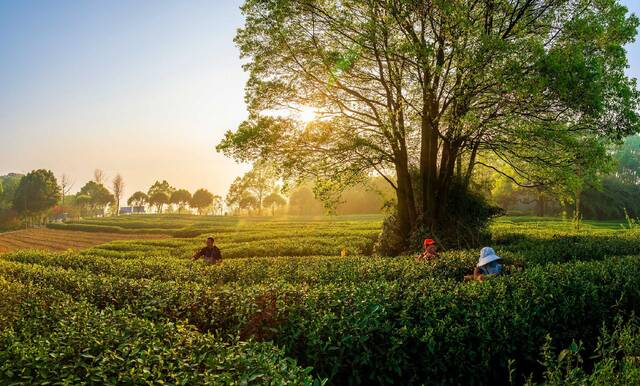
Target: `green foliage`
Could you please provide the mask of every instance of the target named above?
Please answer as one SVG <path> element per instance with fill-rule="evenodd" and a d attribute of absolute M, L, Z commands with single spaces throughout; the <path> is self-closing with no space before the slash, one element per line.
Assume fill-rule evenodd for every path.
<path fill-rule="evenodd" d="M 569 384 L 582 385 L 632 385 L 640 383 L 640 364 L 638 360 L 640 353 L 640 331 L 638 318 L 634 317 L 625 322 L 623 317 L 617 317 L 611 327 L 603 326 L 596 346 L 589 358 L 584 358 L 585 351 L 581 344 L 572 343 L 565 349 L 556 354 L 550 336 L 543 347 L 544 380 L 539 384 L 550 385 L 565 385 Z M 533 384 L 530 380 L 527 385 Z"/>
<path fill-rule="evenodd" d="M 624 183 L 631 184 L 637 184 L 640 178 L 640 136 L 636 135 L 626 138 L 620 147 L 614 154 L 614 158 L 617 162 L 617 170 L 616 174 Z"/>
<path fill-rule="evenodd" d="M 76 195 L 77 202 L 81 205 L 89 206 L 91 215 L 103 215 L 107 206 L 115 203 L 115 198 L 104 185 L 96 183 L 95 181 L 89 181 L 84 185 Z"/>
<path fill-rule="evenodd" d="M 2 383 L 19 385 L 46 384 L 52 381 L 67 384 L 83 382 L 103 384 L 147 384 L 151 383 L 190 384 L 312 384 L 312 378 L 292 360 L 284 357 L 280 350 L 267 343 L 237 342 L 224 342 L 208 334 L 201 334 L 182 322 L 152 321 L 140 318 L 125 310 L 116 310 L 110 307 L 99 309 L 85 302 L 75 302 L 63 293 L 39 291 L 37 287 L 23 286 L 1 280 L 3 301 L 16 305 L 14 316 L 3 312 L 0 336 L 0 379 Z M 36 294 L 45 296 L 46 303 Z"/>
<path fill-rule="evenodd" d="M 147 195 L 150 197 L 156 193 L 160 192 L 165 193 L 166 193 L 169 197 L 174 190 L 175 192 L 175 188 L 170 185 L 166 180 L 161 181 L 163 182 L 157 181 L 149 188 Z"/>
<path fill-rule="evenodd" d="M 617 0 L 535 1 L 433 1 L 425 8 L 424 2 L 336 1 L 305 2 L 246 0 L 241 8 L 246 21 L 235 37 L 249 75 L 245 92 L 250 116 L 233 132 L 228 132 L 216 149 L 240 161 L 271 161 L 283 176 L 324 181 L 341 189 L 370 174 L 379 174 L 395 188 L 398 228 L 406 242 L 411 232 L 422 227 L 434 231 L 454 228 L 448 215 L 450 186 L 458 179 L 467 187 L 477 165 L 531 185 L 542 186 L 576 203 L 576 213 L 580 210 L 580 193 L 590 185 L 597 186 L 599 177 L 611 167 L 608 145 L 640 130 L 640 121 L 637 111 L 640 96 L 634 80 L 626 76 L 627 59 L 624 47 L 635 38 L 639 21 Z M 274 110 L 295 110 L 307 105 L 317 109 L 318 120 L 303 123 L 294 117 L 269 115 Z M 409 177 L 414 164 L 420 169 L 415 183 Z"/>
<path fill-rule="evenodd" d="M 242 209 L 246 210 L 250 213 L 251 211 L 256 210 L 260 207 L 260 203 L 258 202 L 258 198 L 250 194 L 247 194 L 243 195 L 238 204 L 239 208 Z"/>
<path fill-rule="evenodd" d="M 136 191 L 138 192 L 133 193 L 131 197 L 127 200 L 128 205 L 133 206 L 139 206 L 137 207 L 143 206 L 149 202 L 149 198 L 147 194 L 141 191 Z"/>
<path fill-rule="evenodd" d="M 214 195 L 206 189 L 199 189 L 194 193 L 192 198 L 190 202 L 190 205 L 198 210 L 199 214 L 202 214 L 205 208 L 210 207 L 214 202 Z"/>
<path fill-rule="evenodd" d="M 321 215 L 325 212 L 322 201 L 317 200 L 312 189 L 306 185 L 302 185 L 292 191 L 289 197 L 289 214 L 306 216 L 313 215 Z"/>
<path fill-rule="evenodd" d="M 23 176 L 19 174 L 11 173 L 4 176 L 0 176 L 0 232 L 18 229 L 20 226 L 20 219 L 17 211 L 12 208 L 15 193 Z"/>
<path fill-rule="evenodd" d="M 302 367 L 313 367 L 311 374 L 335 384 L 460 384 L 483 374 L 483 382 L 500 384 L 512 379 L 520 383 L 530 376 L 536 381 L 555 371 L 554 379 L 585 379 L 593 365 L 605 365 L 595 378 L 606 384 L 607 377 L 628 377 L 620 366 L 606 367 L 607 362 L 591 357 L 566 362 L 576 351 L 599 352 L 602 325 L 611 326 L 619 316 L 631 315 L 640 300 L 640 241 L 635 234 L 621 231 L 619 224 L 585 222 L 578 233 L 566 221 L 523 218 L 499 219 L 493 226 L 493 245 L 507 267 L 503 276 L 484 282 L 463 282 L 463 276 L 470 273 L 478 258 L 478 250 L 446 250 L 437 260 L 418 264 L 412 255 L 393 259 L 361 255 L 370 254 L 380 229 L 380 216 L 355 216 L 314 218 L 244 217 L 206 217 L 182 215 L 148 215 L 85 220 L 75 226 L 113 227 L 130 233 L 199 231 L 215 236 L 225 258 L 221 264 L 209 265 L 188 260 L 205 237 L 112 242 L 80 252 L 52 253 L 25 251 L 0 255 L 0 323 L 16 350 L 0 350 L 4 365 L 13 372 L 29 360 L 37 368 L 50 368 L 49 380 L 65 379 L 60 368 L 75 369 L 83 367 L 92 374 L 113 374 L 120 363 L 110 355 L 124 344 L 141 350 L 156 346 L 134 369 L 150 369 L 152 380 L 202 379 L 211 366 L 189 367 L 189 378 L 174 378 L 156 365 L 158 357 L 175 369 L 208 360 L 187 353 L 200 353 L 206 358 L 215 357 L 223 376 L 239 380 L 252 367 L 261 373 L 301 380 L 308 375 L 286 357 L 295 359 Z M 551 347 L 569 347 L 557 369 L 553 364 L 559 353 Z M 1 292 L 5 284 L 24 289 L 9 297 Z M 26 316 L 24 308 L 34 303 L 40 318 Z M 242 363 L 232 369 L 227 364 L 237 355 L 243 355 Z M 70 365 L 71 357 L 84 352 L 101 360 L 81 357 Z M 22 337 L 15 333 L 24 325 L 29 325 L 29 334 Z M 42 350 L 53 352 L 62 364 L 55 364 Z M 544 356 L 540 353 L 549 336 L 554 337 Z M 87 336 L 114 343 L 99 346 Z M 583 372 L 564 373 L 569 363 Z M 56 320 L 57 301 L 65 317 Z M 344 245 L 351 255 L 339 257 Z M 130 332 L 125 339 L 117 331 Z"/>
<path fill-rule="evenodd" d="M 19 174 L 11 173 L 4 176 L 0 176 L 0 183 L 2 186 L 2 190 L 0 193 L 0 209 L 7 209 L 12 207 L 14 197 L 23 175 Z"/>
<path fill-rule="evenodd" d="M 155 191 L 154 193 L 150 194 L 148 200 L 149 204 L 156 207 L 157 213 L 161 214 L 163 210 L 164 205 L 170 204 L 170 194 L 164 191 Z"/>
<path fill-rule="evenodd" d="M 29 217 L 40 216 L 47 210 L 55 206 L 60 198 L 60 191 L 55 176 L 51 171 L 40 169 L 31 172 L 21 179 L 14 196 L 13 201 L 13 208 L 22 216 Z"/>
<path fill-rule="evenodd" d="M 278 208 L 282 207 L 287 204 L 287 200 L 281 195 L 277 192 L 272 192 L 263 199 L 263 205 L 268 208 L 271 208 L 273 216 L 275 213 L 275 209 Z"/>
<path fill-rule="evenodd" d="M 244 209 L 249 213 L 256 209 L 258 215 L 261 215 L 265 199 L 269 193 L 280 189 L 276 184 L 276 173 L 271 164 L 264 162 L 255 162 L 251 170 L 241 177 L 237 177 L 231 185 L 226 198 L 226 202 L 229 207 L 234 207 L 240 210 Z M 269 205 L 275 203 L 271 201 Z"/>
<path fill-rule="evenodd" d="M 0 232 L 15 230 L 19 228 L 21 224 L 20 218 L 18 214 L 15 210 L 11 209 L 0 209 Z"/>
<path fill-rule="evenodd" d="M 170 203 L 178 205 L 179 209 L 177 211 L 182 212 L 185 208 L 191 202 L 192 198 L 191 193 L 184 189 L 180 189 L 172 192 L 170 199 Z"/>
<path fill-rule="evenodd" d="M 640 295 L 636 292 L 626 292 L 627 299 L 620 302 L 622 288 L 637 288 L 638 259 L 627 260 L 584 263 L 534 268 L 490 283 L 461 285 L 427 278 L 398 280 L 391 277 L 362 281 L 356 273 L 351 279 L 310 286 L 304 283 L 297 285 L 275 282 L 255 286 L 231 284 L 227 287 L 216 286 L 215 296 L 211 297 L 211 288 L 183 282 L 158 282 L 89 275 L 74 271 L 2 264 L 2 276 L 64 290 L 78 300 L 84 299 L 100 307 L 130 308 L 139 317 L 155 320 L 185 318 L 199 329 L 270 340 L 282 345 L 288 353 L 306 364 L 313 364 L 318 374 L 351 383 L 378 382 L 384 383 L 444 379 L 460 382 L 479 371 L 496 381 L 505 377 L 507 358 L 516 358 L 520 369 L 532 372 L 536 367 L 537 349 L 550 331 L 562 343 L 574 336 L 592 337 L 614 305 L 620 309 L 631 307 Z M 607 277 L 607 287 L 601 285 L 602 277 Z M 325 347 L 328 340 L 334 341 L 332 347 Z M 426 363 L 439 363 L 439 366 L 425 366 Z"/>

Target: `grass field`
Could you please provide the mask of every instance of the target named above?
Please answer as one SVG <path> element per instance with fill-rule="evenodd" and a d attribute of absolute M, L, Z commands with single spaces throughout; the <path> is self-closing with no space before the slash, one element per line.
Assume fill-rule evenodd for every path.
<path fill-rule="evenodd" d="M 640 241 L 638 233 L 624 230 L 618 223 L 586 223 L 576 232 L 570 222 L 535 218 L 504 218 L 494 223 L 492 245 L 508 265 L 504 276 L 485 282 L 462 282 L 477 260 L 478 250 L 447 250 L 436 262 L 416 263 L 412 257 L 382 258 L 372 255 L 382 220 L 379 216 L 252 218 L 177 216 L 132 216 L 114 219 L 102 219 L 55 226 L 70 239 L 80 240 L 78 234 L 101 237 L 106 229 L 116 238 L 141 238 L 139 234 L 173 236 L 159 239 L 111 241 L 79 251 L 51 252 L 24 250 L 0 254 L 0 384 L 78 383 L 255 384 L 503 384 L 512 378 L 517 383 L 633 384 L 640 379 L 640 367 L 634 359 L 640 355 L 640 342 L 633 313 L 640 311 Z M 215 236 L 224 256 L 223 264 L 211 266 L 188 259 L 208 235 Z M 339 256 L 344 247 L 350 255 Z"/>

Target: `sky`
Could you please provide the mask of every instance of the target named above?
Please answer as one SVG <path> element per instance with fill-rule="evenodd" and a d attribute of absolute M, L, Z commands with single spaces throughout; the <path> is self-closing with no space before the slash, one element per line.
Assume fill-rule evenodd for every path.
<path fill-rule="evenodd" d="M 51 169 L 58 177 L 65 173 L 75 181 L 74 192 L 91 179 L 95 168 L 103 169 L 110 180 L 119 172 L 126 183 L 125 198 L 137 190 L 146 191 L 155 180 L 166 180 L 174 186 L 192 191 L 202 187 L 224 196 L 232 179 L 249 169 L 214 151 L 225 131 L 236 128 L 247 115 L 243 97 L 246 78 L 233 37 L 243 21 L 239 8 L 242 0 L 137 0 L 133 1 L 91 0 L 0 0 L 0 175 L 15 172 L 25 173 L 38 168 Z M 628 46 L 630 76 L 640 77 L 640 41 Z M 640 14 L 640 0 L 621 0 L 633 13 Z"/>
<path fill-rule="evenodd" d="M 125 180 L 127 197 L 136 190 L 146 190 L 157 179 L 165 179 L 174 186 L 192 191 L 202 187 L 223 196 L 234 177 L 249 169 L 216 152 L 215 147 L 227 130 L 236 128 L 245 117 L 244 86 L 246 79 L 233 38 L 243 21 L 239 10 L 240 0 L 176 1 L 66 1 L 0 0 L 0 158 L 0 176 L 9 172 L 25 173 L 38 168 L 50 169 L 59 177 L 63 172 L 75 180 L 74 191 L 92 178 L 94 168 L 103 169 L 110 180 L 119 172 Z"/>

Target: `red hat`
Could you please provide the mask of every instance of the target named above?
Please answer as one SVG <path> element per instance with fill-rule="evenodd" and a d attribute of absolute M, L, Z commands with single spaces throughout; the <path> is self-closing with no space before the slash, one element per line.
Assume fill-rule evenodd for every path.
<path fill-rule="evenodd" d="M 428 246 L 436 244 L 436 242 L 432 239 L 425 239 L 423 243 L 424 248 L 427 248 Z"/>

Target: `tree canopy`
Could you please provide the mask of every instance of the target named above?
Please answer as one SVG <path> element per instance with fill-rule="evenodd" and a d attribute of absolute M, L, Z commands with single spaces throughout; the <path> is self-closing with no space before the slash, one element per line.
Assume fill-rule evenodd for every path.
<path fill-rule="evenodd" d="M 287 204 L 287 200 L 281 195 L 277 192 L 271 192 L 270 194 L 266 196 L 263 200 L 263 206 L 269 208 L 271 208 L 272 215 L 275 215 L 275 209 L 283 206 Z"/>
<path fill-rule="evenodd" d="M 172 192 L 170 199 L 170 203 L 178 205 L 178 212 L 182 212 L 185 208 L 191 202 L 192 196 L 190 192 L 184 189 L 179 189 Z"/>
<path fill-rule="evenodd" d="M 115 204 L 115 198 L 113 194 L 111 194 L 105 186 L 94 181 L 89 181 L 84 185 L 76 195 L 79 202 L 82 202 L 89 205 L 94 215 L 98 214 L 103 215 L 106 207 L 111 204 Z"/>
<path fill-rule="evenodd" d="M 476 166 L 493 168 L 512 178 L 547 183 L 559 171 L 571 171 L 580 153 L 575 145 L 584 139 L 608 142 L 638 131 L 638 94 L 634 80 L 625 77 L 627 62 L 624 45 L 635 38 L 638 21 L 616 0 L 446 1 L 403 1 L 373 0 L 334 1 L 246 0 L 242 8 L 246 22 L 236 38 L 250 76 L 245 90 L 250 114 L 234 133 L 229 131 L 217 149 L 241 161 L 269 160 L 275 162 L 282 174 L 328 181 L 338 189 L 369 173 L 381 174 L 396 191 L 399 231 L 406 239 L 411 231 L 421 227 L 436 233 L 453 221 L 446 212 L 453 187 L 467 188 Z M 267 114 L 274 110 L 299 111 L 304 105 L 316 108 L 316 120 L 307 124 L 291 117 Z"/>
<path fill-rule="evenodd" d="M 230 187 L 226 198 L 226 202 L 229 207 L 236 207 L 240 209 L 250 210 L 257 210 L 258 214 L 262 214 L 262 209 L 264 201 L 268 194 L 277 188 L 277 174 L 271 164 L 266 162 L 256 162 L 251 170 L 241 177 L 237 177 L 233 182 Z"/>
<path fill-rule="evenodd" d="M 12 173 L 4 176 L 0 176 L 0 182 L 2 185 L 2 191 L 0 194 L 0 209 L 4 209 L 11 208 L 13 204 L 13 198 L 23 176 L 24 175 Z"/>
<path fill-rule="evenodd" d="M 199 214 L 202 214 L 205 208 L 210 207 L 214 202 L 214 195 L 206 189 L 198 189 L 193 195 L 190 204 L 192 207 L 197 209 Z"/>
<path fill-rule="evenodd" d="M 42 215 L 44 212 L 56 205 L 60 197 L 60 192 L 57 181 L 53 173 L 49 170 L 39 169 L 31 172 L 21 178 L 19 184 L 16 189 L 13 199 L 13 207 L 21 216 L 28 217 L 34 217 Z"/>
<path fill-rule="evenodd" d="M 170 202 L 170 194 L 165 191 L 160 190 L 156 190 L 148 196 L 148 203 L 156 208 L 157 213 L 162 213 L 164 205 L 168 205 Z"/>
<path fill-rule="evenodd" d="M 129 198 L 127 202 L 128 205 L 132 206 L 136 206 L 138 207 L 146 205 L 149 201 L 149 198 L 147 194 L 141 191 L 135 191 Z"/>
<path fill-rule="evenodd" d="M 626 138 L 620 148 L 616 150 L 613 156 L 617 164 L 616 176 L 620 178 L 623 182 L 631 184 L 640 184 L 640 136 L 635 135 Z"/>
<path fill-rule="evenodd" d="M 159 192 L 166 193 L 170 198 L 171 194 L 175 191 L 175 188 L 170 185 L 166 180 L 161 181 L 163 182 L 157 181 L 149 188 L 147 195 L 150 197 Z"/>

